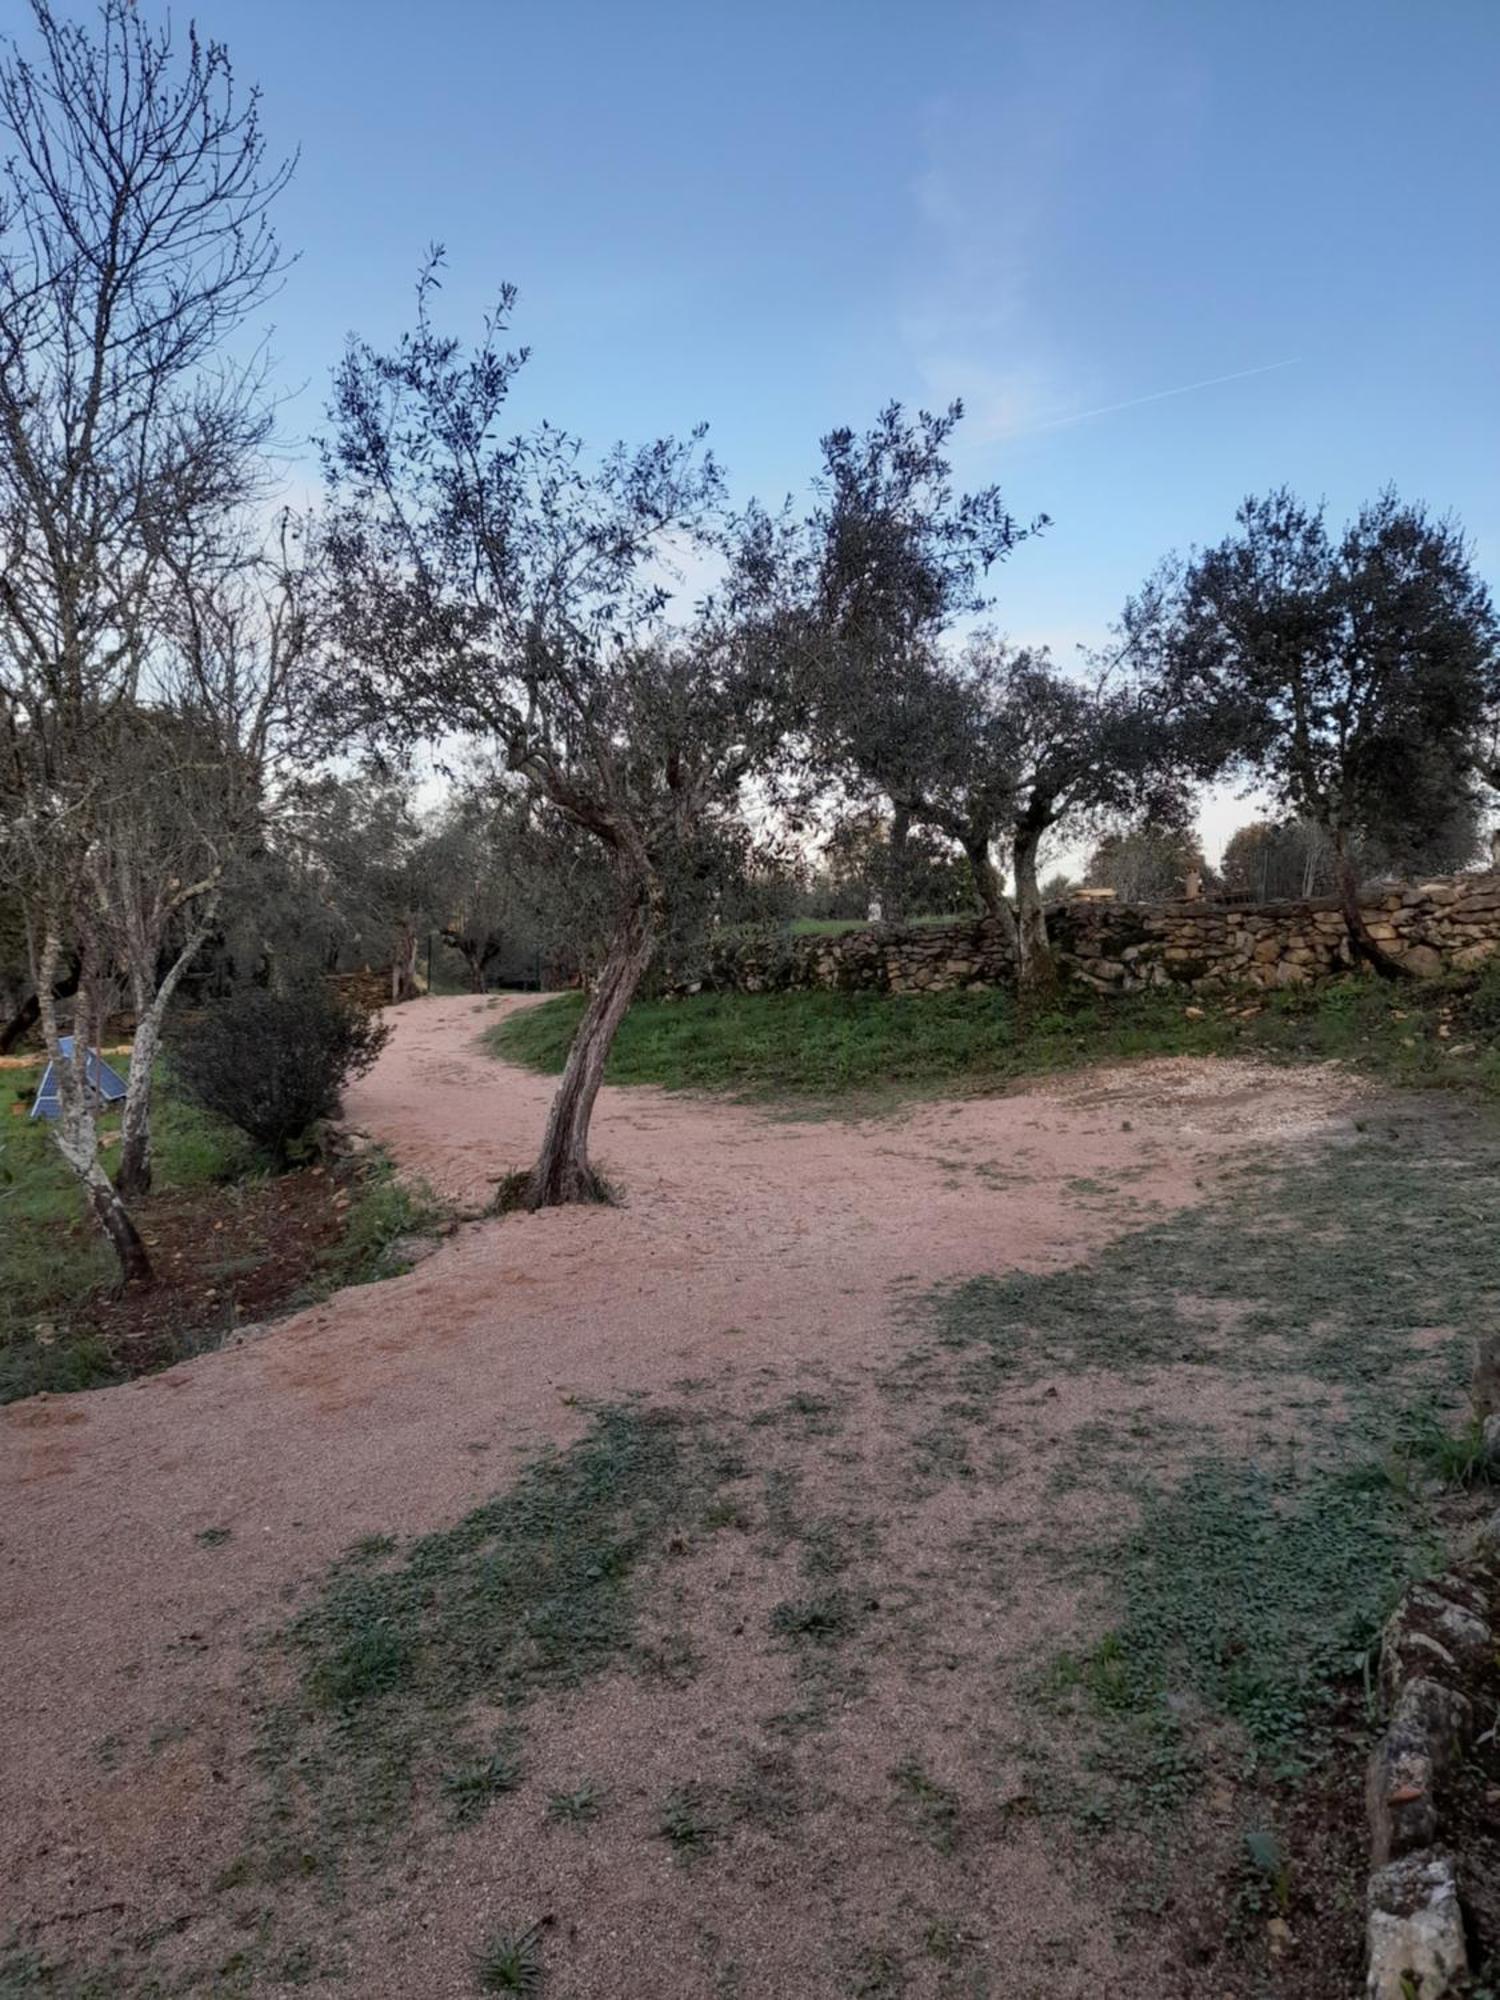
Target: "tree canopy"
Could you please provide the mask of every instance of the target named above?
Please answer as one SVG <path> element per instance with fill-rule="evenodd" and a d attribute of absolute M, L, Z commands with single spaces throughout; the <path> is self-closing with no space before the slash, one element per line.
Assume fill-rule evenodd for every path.
<path fill-rule="evenodd" d="M 1310 507 L 1284 489 L 1243 503 L 1233 532 L 1219 544 L 1166 567 L 1126 611 L 1126 631 L 1143 650 L 1155 653 L 1177 698 L 1220 741 L 1222 765 L 1261 784 L 1282 808 L 1320 827 L 1332 844 L 1335 877 L 1355 951 L 1384 972 L 1398 969 L 1370 935 L 1359 913 L 1354 849 L 1359 841 L 1420 847 L 1474 802 L 1500 683 L 1500 649 L 1492 603 L 1459 527 L 1386 490 L 1336 535 L 1322 506 Z"/>

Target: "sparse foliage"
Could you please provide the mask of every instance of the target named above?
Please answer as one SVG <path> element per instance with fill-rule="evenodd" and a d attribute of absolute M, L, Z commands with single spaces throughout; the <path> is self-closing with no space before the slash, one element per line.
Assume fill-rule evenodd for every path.
<path fill-rule="evenodd" d="M 1105 833 L 1090 855 L 1084 879 L 1088 886 L 1110 888 L 1124 902 L 1151 902 L 1182 898 L 1191 879 L 1196 877 L 1201 889 L 1211 886 L 1216 878 L 1206 861 L 1196 834 L 1184 827 L 1146 825 Z"/>
<path fill-rule="evenodd" d="M 739 816 L 743 783 L 775 750 L 782 727 L 770 652 L 746 640 L 747 607 L 764 588 L 771 525 L 754 515 L 732 536 L 723 521 L 721 477 L 696 436 L 588 460 L 579 441 L 546 423 L 520 437 L 502 432 L 510 388 L 526 356 L 502 346 L 514 295 L 507 291 L 473 351 L 438 332 L 430 319 L 437 264 L 423 275 L 416 327 L 387 355 L 356 341 L 338 371 L 328 463 L 335 497 L 329 547 L 339 587 L 340 649 L 336 708 L 345 716 L 405 743 L 463 733 L 500 758 L 548 809 L 598 846 L 610 881 L 611 937 L 552 1112 L 531 1188 L 534 1206 L 591 1198 L 597 1189 L 586 1140 L 608 1045 L 665 931 L 682 888 L 710 872 L 721 831 Z M 729 569 L 725 584 L 682 625 L 666 621 L 672 550 L 693 544 L 717 546 Z"/>
<path fill-rule="evenodd" d="M 29 47 L 8 42 L 0 59 L 0 441 L 0 743 L 12 805 L 0 844 L 0 867 L 22 907 L 40 1026 L 62 1083 L 56 1138 L 131 1281 L 150 1277 L 149 1260 L 124 1204 L 103 1171 L 81 1063 L 113 1000 L 122 943 L 135 945 L 130 982 L 153 1011 L 160 972 L 196 948 L 200 914 L 182 888 L 198 877 L 158 820 L 133 872 L 118 868 L 117 841 L 134 838 L 142 803 L 121 766 L 122 733 L 140 753 L 142 719 L 172 702 L 167 683 L 194 655 L 193 627 L 205 588 L 218 588 L 235 560 L 229 523 L 256 487 L 268 413 L 256 374 L 225 362 L 222 344 L 274 286 L 281 260 L 267 214 L 289 171 L 267 161 L 255 94 L 238 94 L 223 46 L 149 27 L 130 0 L 104 0 L 93 28 L 65 22 L 47 0 L 31 0 Z M 129 1182 L 148 1177 L 149 1046 L 135 1088 Z M 59 985 L 73 965 L 76 1065 L 60 1062 Z M 173 955 L 165 946 L 174 919 L 180 926 Z M 153 931 L 157 961 L 144 976 Z"/>
<path fill-rule="evenodd" d="M 857 800 L 888 799 L 893 810 L 890 840 L 890 915 L 898 914 L 905 873 L 903 852 L 912 826 L 956 841 L 969 863 L 980 907 L 1003 915 L 1000 887 L 989 852 L 1009 800 L 1008 775 L 974 678 L 944 662 L 942 648 L 958 621 L 986 608 L 986 574 L 1046 519 L 1023 526 L 1007 511 L 997 486 L 961 496 L 953 488 L 948 452 L 963 409 L 956 403 L 940 416 L 921 411 L 913 418 L 893 403 L 864 436 L 843 428 L 824 438 L 820 502 L 805 526 L 801 557 L 808 727 L 800 773 L 804 794 L 818 795 L 835 779 Z"/>

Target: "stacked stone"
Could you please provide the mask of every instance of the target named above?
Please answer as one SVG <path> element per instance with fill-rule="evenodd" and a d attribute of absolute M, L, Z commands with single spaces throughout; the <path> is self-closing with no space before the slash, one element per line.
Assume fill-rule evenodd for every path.
<path fill-rule="evenodd" d="M 1473 1740 L 1481 1707 L 1492 1695 L 1495 1649 L 1493 1610 L 1500 1581 L 1500 1521 L 1498 1515 L 1481 1531 L 1467 1560 L 1455 1569 L 1406 1589 L 1383 1634 L 1379 1682 L 1387 1723 L 1371 1754 L 1366 1786 L 1373 1868 L 1367 1887 L 1368 1992 L 1371 2000 L 1441 2000 L 1456 1989 L 1469 1968 L 1462 1907 L 1463 1857 L 1455 1848 L 1445 1809 L 1447 1787 Z"/>
<path fill-rule="evenodd" d="M 1334 900 L 1316 900 L 1237 907 L 1195 901 L 1135 906 L 1077 900 L 1048 912 L 1050 931 L 1060 966 L 1083 983 L 1103 993 L 1173 985 L 1200 990 L 1263 989 L 1300 985 L 1347 970 L 1352 963 L 1343 916 Z M 817 936 L 752 935 L 715 941 L 704 976 L 675 986 L 674 991 L 816 989 L 928 992 L 1008 984 L 1014 973 L 1008 932 L 993 918 L 932 925 L 882 925 Z M 1476 968 L 1500 950 L 1500 873 L 1437 879 L 1369 894 L 1361 905 L 1372 936 L 1410 971 L 1419 976 Z"/>

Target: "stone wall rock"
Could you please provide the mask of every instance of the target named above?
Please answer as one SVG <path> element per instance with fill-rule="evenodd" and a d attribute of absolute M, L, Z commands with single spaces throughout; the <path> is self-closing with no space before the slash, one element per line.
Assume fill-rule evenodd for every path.
<path fill-rule="evenodd" d="M 1049 930 L 1059 963 L 1070 977 L 1102 993 L 1176 986 L 1204 991 L 1295 986 L 1349 969 L 1352 963 L 1343 918 L 1335 901 L 1325 900 L 1238 906 L 1200 901 L 1137 905 L 1077 900 L 1048 910 Z M 670 982 L 668 991 L 817 989 L 927 992 L 1005 985 L 1014 974 L 1009 930 L 993 918 L 971 918 L 929 924 L 883 925 L 805 936 L 772 931 L 712 938 L 700 973 Z M 1370 892 L 1362 906 L 1372 934 L 1413 973 L 1422 977 L 1477 968 L 1500 950 L 1500 872 L 1443 878 Z"/>
<path fill-rule="evenodd" d="M 1378 1683 L 1388 1720 L 1370 1755 L 1366 1787 L 1372 1866 L 1367 1895 L 1368 1995 L 1371 2000 L 1445 2000 L 1468 1970 L 1462 1907 L 1463 1859 L 1444 1838 L 1448 1783 L 1475 1734 L 1477 1702 L 1487 1698 L 1495 1655 L 1496 1590 L 1500 1577 L 1500 1520 L 1497 1513 L 1482 1530 L 1458 1567 L 1407 1587 L 1383 1632 Z"/>

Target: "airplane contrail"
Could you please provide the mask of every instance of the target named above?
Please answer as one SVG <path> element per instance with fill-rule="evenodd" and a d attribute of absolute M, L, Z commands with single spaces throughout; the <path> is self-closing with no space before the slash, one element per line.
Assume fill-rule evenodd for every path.
<path fill-rule="evenodd" d="M 1026 426 L 1010 435 L 1019 436 L 1067 426 L 1101 416 L 1120 412 L 1216 386 L 1251 378 L 1297 365 L 1300 356 L 1229 373 L 1052 419 Z"/>

